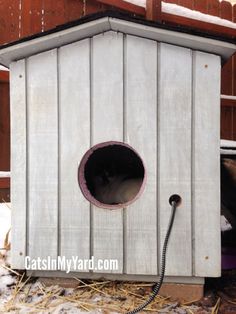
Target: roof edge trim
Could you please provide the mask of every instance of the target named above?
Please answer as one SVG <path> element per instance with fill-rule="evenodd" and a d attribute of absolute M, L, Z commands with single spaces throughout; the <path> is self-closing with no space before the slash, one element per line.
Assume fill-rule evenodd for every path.
<path fill-rule="evenodd" d="M 102 16 L 102 17 L 82 23 L 78 25 L 74 25 L 68 28 L 59 30 L 45 35 L 29 38 L 28 40 L 20 41 L 10 45 L 2 46 L 0 50 L 0 64 L 9 67 L 10 63 L 42 52 L 56 48 L 87 38 L 94 36 L 98 34 L 112 30 L 114 31 L 158 41 L 202 51 L 218 55 L 225 61 L 236 51 L 236 45 L 231 43 L 203 36 L 163 28 L 156 25 L 147 25 L 136 20 L 134 21 L 122 18 L 109 16 Z"/>
<path fill-rule="evenodd" d="M 14 45 L 7 46 L 6 48 L 2 47 L 0 50 L 0 64 L 9 67 L 10 63 L 37 54 L 69 44 L 78 41 L 82 40 L 86 38 L 91 37 L 104 32 L 111 30 L 111 27 L 109 21 L 109 17 L 103 17 L 103 18 L 82 24 L 63 30 L 40 37 L 33 38 L 26 41 L 19 42 Z"/>
<path fill-rule="evenodd" d="M 236 45 L 231 43 L 207 37 L 202 37 L 202 36 L 179 32 L 172 30 L 168 30 L 161 28 L 154 27 L 123 20 L 116 18 L 111 17 L 109 18 L 112 30 L 137 36 L 157 41 L 175 45 L 214 54 L 221 56 L 224 61 L 230 58 L 236 50 Z"/>

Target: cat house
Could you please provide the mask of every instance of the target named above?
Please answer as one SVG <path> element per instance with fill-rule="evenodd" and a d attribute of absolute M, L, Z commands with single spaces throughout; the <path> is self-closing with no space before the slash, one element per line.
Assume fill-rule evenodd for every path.
<path fill-rule="evenodd" d="M 223 38 L 215 38 L 190 32 L 113 13 L 97 14 L 0 48 L 0 63 L 10 67 L 11 103 L 11 160 L 12 242 L 12 267 L 25 270 L 27 256 L 29 272 L 36 276 L 79 276 L 83 278 L 101 278 L 143 280 L 155 281 L 160 273 L 161 251 L 171 211 L 169 199 L 174 194 L 179 195 L 182 203 L 178 206 L 167 253 L 166 280 L 172 282 L 203 283 L 205 277 L 218 277 L 221 271 L 220 220 L 220 84 L 221 65 L 236 51 L 236 46 Z M 61 261 L 71 259 L 76 256 L 80 261 L 103 261 L 103 268 L 75 267 L 68 272 Z M 38 259 L 58 262 L 51 267 L 43 268 L 28 261 Z M 112 268 L 109 261 L 116 261 L 116 267 Z"/>

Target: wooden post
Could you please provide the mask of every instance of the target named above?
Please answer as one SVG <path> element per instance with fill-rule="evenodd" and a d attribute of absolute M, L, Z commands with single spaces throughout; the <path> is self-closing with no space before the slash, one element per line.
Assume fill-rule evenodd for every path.
<path fill-rule="evenodd" d="M 233 68 L 232 59 L 231 57 L 223 67 L 222 70 L 222 76 L 221 83 L 222 81 L 221 88 L 221 93 L 227 95 L 233 95 Z M 226 19 L 230 21 L 232 21 L 233 18 L 232 13 L 232 4 L 226 1 L 222 1 L 220 5 L 220 16 L 222 19 Z"/>
<path fill-rule="evenodd" d="M 146 19 L 154 21 L 161 21 L 161 0 L 146 0 Z"/>
<path fill-rule="evenodd" d="M 145 15 L 145 9 L 142 7 L 138 5 L 121 0 L 97 0 L 98 2 L 121 9 L 126 11 L 131 12 L 138 15 Z M 160 2 L 160 0 L 156 1 L 159 2 Z"/>

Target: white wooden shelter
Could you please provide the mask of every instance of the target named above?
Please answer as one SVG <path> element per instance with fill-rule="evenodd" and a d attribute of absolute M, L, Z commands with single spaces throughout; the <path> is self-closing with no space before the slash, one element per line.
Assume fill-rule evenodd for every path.
<path fill-rule="evenodd" d="M 103 277 L 119 279 L 156 280 L 160 270 L 160 254 L 171 210 L 168 200 L 172 194 L 179 194 L 183 200 L 177 212 L 168 249 L 166 272 L 168 281 L 203 283 L 203 277 L 219 276 L 221 271 L 220 222 L 220 82 L 221 58 L 225 61 L 235 52 L 236 46 L 221 39 L 201 37 L 131 18 L 117 17 L 111 13 L 105 13 L 20 42 L 0 48 L 0 63 L 11 68 L 11 126 L 12 132 L 11 157 L 12 244 L 12 267 L 19 269 L 25 269 L 25 255 L 34 258 L 52 258 L 77 256 L 81 259 L 117 259 L 120 265 L 116 271 L 83 271 L 76 275 L 82 278 L 94 278 Z M 146 182 L 144 191 L 139 198 L 128 207 L 111 210 L 94 206 L 83 195 L 78 184 L 78 166 L 84 154 L 94 145 L 105 141 L 116 141 L 128 143 L 142 157 L 146 170 Z M 37 271 L 32 274 L 44 276 L 74 276 L 75 273 L 66 274 L 59 266 L 55 271 Z"/>

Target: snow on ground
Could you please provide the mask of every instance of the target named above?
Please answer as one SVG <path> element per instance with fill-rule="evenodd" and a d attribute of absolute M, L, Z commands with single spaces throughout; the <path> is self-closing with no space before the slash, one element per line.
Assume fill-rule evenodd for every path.
<path fill-rule="evenodd" d="M 221 219 L 220 221 L 221 227 L 221 231 L 223 232 L 227 231 L 232 230 L 232 226 L 229 222 L 224 215 L 221 215 Z"/>
<path fill-rule="evenodd" d="M 100 282 L 88 284 L 83 284 L 74 289 L 65 289 L 55 285 L 55 286 L 46 287 L 38 281 L 26 284 L 17 282 L 15 286 L 6 287 L 4 290 L 0 291 L 0 313 L 13 313 L 17 314 L 32 313 L 58 314 L 67 313 L 76 313 L 83 314 L 87 313 L 96 314 L 111 314 L 126 313 L 144 302 L 149 297 L 151 284 L 149 286 L 149 290 L 145 293 L 145 289 L 141 289 L 142 294 L 139 294 L 139 290 L 134 288 L 138 284 L 134 285 L 125 283 L 112 283 L 107 282 L 104 285 Z M 171 301 L 167 298 L 157 296 L 155 300 L 149 307 L 150 314 L 151 313 L 189 314 L 187 313 L 197 314 L 201 313 L 208 314 L 212 313 L 212 306 L 208 307 L 204 307 L 204 312 L 199 312 L 202 308 L 196 305 L 189 305 L 181 304 L 177 301 Z M 145 288 L 148 284 L 143 284 Z"/>
<path fill-rule="evenodd" d="M 0 203 L 0 248 L 3 248 L 4 244 L 4 240 L 6 236 L 7 233 L 11 227 L 11 204 L 9 203 Z"/>
<path fill-rule="evenodd" d="M 218 17 L 202 13 L 198 11 L 189 9 L 179 5 L 170 3 L 162 2 L 162 12 L 180 16 L 205 22 L 219 25 L 236 29 L 236 23 L 231 22 L 225 19 L 222 19 Z M 129 2 L 138 5 L 142 7 L 146 7 L 146 0 L 126 0 L 124 1 Z"/>
<path fill-rule="evenodd" d="M 76 313 L 83 314 L 87 313 L 100 314 L 103 312 L 98 309 L 88 310 L 84 305 L 84 311 L 77 306 L 81 303 L 73 301 L 74 302 L 67 301 L 67 298 L 70 299 L 73 293 L 73 289 L 64 289 L 57 286 L 52 286 L 46 289 L 38 280 L 34 283 L 25 285 L 24 289 L 22 289 L 22 292 L 18 292 L 15 297 L 17 282 L 15 287 L 9 287 L 3 291 L 0 297 L 0 313 L 13 313 L 17 314 L 32 313 L 58 314 L 67 313 L 73 314 Z M 63 293 L 63 297 L 60 299 L 60 293 Z"/>
<path fill-rule="evenodd" d="M 4 242 L 6 235 L 8 232 L 11 226 L 11 216 L 10 203 L 0 203 L 0 256 L 0 296 L 3 294 L 9 295 L 8 287 L 15 283 L 15 279 L 11 274 L 5 267 L 7 263 L 8 259 L 7 253 L 4 249 Z M 1 297 L 0 298 L 0 304 L 2 300 Z"/>
<path fill-rule="evenodd" d="M 117 312 L 113 311 L 105 312 L 100 309 L 96 309 L 96 302 L 102 298 L 96 297 L 97 298 L 92 297 L 85 302 L 83 298 L 76 300 L 75 296 L 76 294 L 76 289 L 67 288 L 67 290 L 56 285 L 48 287 L 45 287 L 42 283 L 35 279 L 32 282 L 25 278 L 21 281 L 22 276 L 17 276 L 4 268 L 4 261 L 2 258 L 0 261 L 0 313 L 16 313 L 14 314 L 34 313 L 57 314 L 68 313 L 72 314 L 77 313 L 82 314 L 89 313 L 94 314 L 111 313 L 116 314 Z"/>
<path fill-rule="evenodd" d="M 23 272 L 19 273 L 11 269 L 9 264 L 10 250 L 0 250 L 0 313 L 24 314 L 27 313 L 61 314 L 65 313 L 76 314 L 83 314 L 87 313 L 96 314 L 112 314 L 125 313 L 135 308 L 144 302 L 149 297 L 152 290 L 152 283 L 137 283 L 123 282 L 101 281 L 87 281 L 86 283 L 77 278 L 78 284 L 75 289 L 69 288 L 64 288 L 54 285 L 47 287 L 36 278 L 27 277 Z M 187 305 L 176 300 L 172 300 L 168 297 L 157 296 L 154 301 L 149 306 L 150 313 L 158 313 L 156 312 L 175 314 L 201 313 L 202 307 L 194 304 Z M 4 245 L 5 236 L 10 227 L 10 203 L 0 204 L 0 236 L 1 246 Z M 204 314 L 208 314 L 212 313 L 212 306 L 204 308 Z"/>
<path fill-rule="evenodd" d="M 4 258 L 0 258 L 0 313 L 24 314 L 27 313 L 61 314 L 65 313 L 76 314 L 83 314 L 87 313 L 96 314 L 111 314 L 126 313 L 144 302 L 149 296 L 152 290 L 152 283 L 135 283 L 103 281 L 87 281 L 86 283 L 77 278 L 78 284 L 74 289 L 70 288 L 64 288 L 54 285 L 47 287 L 35 278 L 26 277 L 23 273 L 16 275 L 13 271 L 4 267 L 6 266 Z M 212 305 L 209 307 L 204 307 L 204 312 L 200 312 L 202 306 L 181 304 L 178 300 L 172 300 L 168 297 L 157 296 L 154 301 L 149 306 L 150 313 L 188 314 L 188 313 L 197 314 L 203 313 L 208 314 L 212 313 Z"/>

